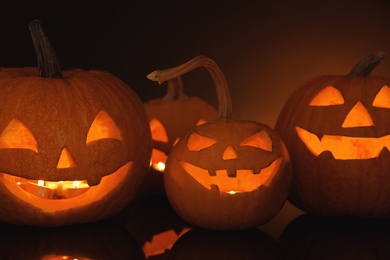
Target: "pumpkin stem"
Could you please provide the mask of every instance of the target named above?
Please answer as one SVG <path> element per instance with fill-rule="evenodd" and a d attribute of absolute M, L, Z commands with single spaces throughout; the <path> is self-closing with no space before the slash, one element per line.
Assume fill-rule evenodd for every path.
<path fill-rule="evenodd" d="M 216 120 L 225 120 L 225 121 L 233 119 L 232 112 L 232 108 L 231 99 L 227 83 L 224 75 L 217 64 L 211 59 L 202 55 L 200 55 L 186 62 L 181 65 L 171 68 L 163 70 L 157 70 L 147 75 L 147 78 L 153 81 L 156 81 L 160 84 L 168 80 L 175 78 L 184 74 L 196 68 L 201 67 L 205 67 L 210 74 L 213 80 L 217 93 L 219 105 L 219 114 Z"/>
<path fill-rule="evenodd" d="M 180 76 L 169 80 L 168 82 L 168 86 L 166 95 L 161 99 L 167 101 L 180 100 L 186 99 L 189 97 L 184 93 L 183 86 L 183 82 L 181 77 Z"/>
<path fill-rule="evenodd" d="M 361 76 L 365 77 L 369 76 L 372 71 L 381 61 L 386 55 L 386 53 L 379 51 L 365 58 L 356 64 L 352 69 L 347 75 L 347 76 L 352 77 L 356 77 Z"/>
<path fill-rule="evenodd" d="M 33 42 L 34 46 L 37 56 L 38 67 L 40 76 L 46 78 L 54 78 L 61 79 L 62 75 L 58 60 L 56 53 L 51 44 L 44 31 L 40 21 L 38 20 L 33 20 L 29 25 L 30 32 Z"/>

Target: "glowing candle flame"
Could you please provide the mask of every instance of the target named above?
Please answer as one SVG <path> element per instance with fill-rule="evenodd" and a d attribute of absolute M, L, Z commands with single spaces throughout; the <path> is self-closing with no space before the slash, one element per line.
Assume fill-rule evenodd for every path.
<path fill-rule="evenodd" d="M 38 186 L 42 186 L 43 187 L 45 183 L 44 180 L 38 180 Z"/>
<path fill-rule="evenodd" d="M 165 167 L 165 164 L 162 162 L 158 162 L 156 165 L 157 170 L 162 171 L 164 171 Z"/>
<path fill-rule="evenodd" d="M 226 193 L 230 194 L 236 194 L 238 192 L 234 191 L 230 191 Z"/>
<path fill-rule="evenodd" d="M 73 186 L 76 188 L 80 186 L 81 181 L 73 181 Z"/>

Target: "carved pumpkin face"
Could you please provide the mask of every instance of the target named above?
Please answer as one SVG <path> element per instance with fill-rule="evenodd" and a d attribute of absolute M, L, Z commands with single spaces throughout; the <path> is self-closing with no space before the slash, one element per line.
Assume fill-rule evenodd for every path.
<path fill-rule="evenodd" d="M 268 127 L 259 123 L 240 121 L 218 122 L 220 121 L 205 124 L 192 129 L 177 143 L 170 153 L 165 174 L 165 187 L 169 198 L 176 211 L 191 223 L 204 227 L 220 229 L 240 229 L 265 221 L 271 214 L 276 213 L 284 202 L 283 197 L 287 198 L 290 176 L 286 173 L 289 157 L 280 138 Z M 254 213 L 244 220 L 242 215 L 235 215 L 228 212 L 239 212 L 244 208 Z M 262 213 L 265 208 L 270 215 Z M 252 204 L 252 199 L 258 202 Z"/>
<path fill-rule="evenodd" d="M 289 193 L 291 181 L 291 173 L 289 156 L 283 142 L 276 133 L 267 125 L 253 121 L 238 120 L 233 117 L 229 90 L 223 73 L 214 61 L 205 56 L 200 55 L 176 67 L 164 70 L 157 70 L 149 74 L 148 78 L 159 82 L 176 77 L 201 66 L 206 68 L 213 79 L 217 92 L 219 107 L 218 115 L 215 120 L 189 129 L 171 150 L 164 173 L 164 183 L 166 194 L 173 208 L 184 220 L 196 226 L 209 229 L 224 230 L 232 230 L 245 229 L 258 226 L 268 221 L 277 214 L 285 202 Z"/>
<path fill-rule="evenodd" d="M 121 209 L 134 197 L 147 169 L 151 148 L 151 141 L 147 117 L 138 98 L 127 85 L 108 73 L 97 71 L 72 70 L 63 72 L 64 79 L 49 79 L 38 77 L 36 69 L 26 68 L 24 69 L 0 69 L 0 76 L 0 193 L 5 206 L 0 209 L 0 219 L 12 223 L 52 226 L 96 220 L 115 214 Z"/>
<path fill-rule="evenodd" d="M 390 199 L 389 185 L 390 177 L 388 171 L 390 167 L 389 145 L 390 139 L 390 131 L 388 127 L 390 115 L 390 80 L 379 76 L 358 77 L 338 76 L 320 76 L 307 83 L 294 93 L 286 103 L 277 121 L 276 129 L 283 138 L 291 154 L 295 176 L 291 197 L 291 201 L 303 210 L 321 215 L 331 215 L 386 216 L 390 215 L 390 205 L 382 202 Z"/>

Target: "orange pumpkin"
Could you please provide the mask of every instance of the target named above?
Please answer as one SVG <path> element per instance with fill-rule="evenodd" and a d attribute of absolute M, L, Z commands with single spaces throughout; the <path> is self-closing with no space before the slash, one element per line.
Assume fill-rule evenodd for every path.
<path fill-rule="evenodd" d="M 243 229 L 260 225 L 268 221 L 278 212 L 285 202 L 289 192 L 291 177 L 289 157 L 282 140 L 271 128 L 264 124 L 252 121 L 244 121 L 233 118 L 232 113 L 230 96 L 224 75 L 214 61 L 204 56 L 199 56 L 175 68 L 152 72 L 148 77 L 153 80 L 160 82 L 179 76 L 200 66 L 204 67 L 210 72 L 216 87 L 219 100 L 219 114 L 216 120 L 192 128 L 186 132 L 170 152 L 164 174 L 164 183 L 167 196 L 174 209 L 183 219 L 196 226 L 212 229 Z"/>
<path fill-rule="evenodd" d="M 163 183 L 163 175 L 161 174 L 164 170 L 167 157 L 172 147 L 188 129 L 196 125 L 199 125 L 212 120 L 216 118 L 217 114 L 216 110 L 207 102 L 197 97 L 189 97 L 184 93 L 183 88 L 182 78 L 178 77 L 168 81 L 168 90 L 166 95 L 160 99 L 154 99 L 147 102 L 144 105 L 149 121 L 153 142 L 153 147 L 151 161 L 151 169 L 148 173 L 143 186 L 142 190 L 149 194 L 155 193 L 160 194 L 164 194 Z"/>
<path fill-rule="evenodd" d="M 148 168 L 151 151 L 151 139 L 147 117 L 139 98 L 124 82 L 107 72 L 76 69 L 61 72 L 54 53 L 38 21 L 33 21 L 30 26 L 38 57 L 39 68 L 0 68 L 0 194 L 1 200 L 0 221 L 21 224 L 47 226 L 52 226 L 93 221 L 108 217 L 118 212 L 128 204 L 136 194 Z"/>
<path fill-rule="evenodd" d="M 384 56 L 382 51 L 368 57 L 357 64 L 348 75 L 329 75 L 319 76 L 304 84 L 292 94 L 283 107 L 276 124 L 276 130 L 283 138 L 291 155 L 294 175 L 290 199 L 292 203 L 304 211 L 322 216 L 337 216 L 386 217 L 390 216 L 390 162 L 389 149 L 390 131 L 388 126 L 390 122 L 390 79 L 379 76 L 369 76 L 371 72 Z"/>

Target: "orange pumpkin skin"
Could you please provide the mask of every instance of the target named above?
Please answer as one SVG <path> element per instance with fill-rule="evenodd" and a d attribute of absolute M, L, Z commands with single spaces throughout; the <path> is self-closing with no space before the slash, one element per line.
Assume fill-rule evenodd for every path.
<path fill-rule="evenodd" d="M 176 79 L 169 82 L 168 87 L 168 93 L 163 98 L 151 100 L 143 104 L 149 120 L 153 142 L 153 148 L 151 162 L 151 168 L 147 175 L 140 192 L 149 195 L 155 194 L 160 195 L 164 194 L 163 174 L 167 156 L 174 145 L 187 130 L 196 125 L 211 121 L 217 117 L 217 112 L 214 107 L 204 100 L 194 96 L 190 97 L 184 94 L 182 90 L 181 79 Z M 179 88 L 175 91 L 172 91 L 172 88 Z"/>
<path fill-rule="evenodd" d="M 200 55 L 176 67 L 161 71 L 157 70 L 148 75 L 148 78 L 159 82 L 176 77 L 201 66 L 207 69 L 214 81 L 219 102 L 219 113 L 216 119 L 208 123 L 194 127 L 187 131 L 170 152 L 164 174 L 164 185 L 167 196 L 174 210 L 186 221 L 196 226 L 209 229 L 222 230 L 237 230 L 250 228 L 263 224 L 276 215 L 286 201 L 290 189 L 291 179 L 290 159 L 283 142 L 275 131 L 266 125 L 253 121 L 238 120 L 233 117 L 230 95 L 224 75 L 216 63 L 207 57 Z"/>
<path fill-rule="evenodd" d="M 290 191 L 291 175 L 289 156 L 281 139 L 272 129 L 260 122 L 241 121 L 214 121 L 194 128 L 188 131 L 173 148 L 168 158 L 166 170 L 164 174 L 164 183 L 167 196 L 172 206 L 181 217 L 193 225 L 204 228 L 218 230 L 240 230 L 258 226 L 267 222 L 277 214 L 284 204 Z M 240 142 L 256 133 L 266 131 L 272 139 L 272 152 L 249 146 L 240 146 Z M 188 149 L 189 138 L 194 133 L 214 139 L 216 143 L 199 151 L 192 151 Z M 253 179 L 252 183 L 240 184 L 246 181 L 244 177 L 240 176 L 239 170 L 249 170 L 252 177 L 264 175 L 269 168 L 269 175 L 266 179 L 260 180 Z M 223 153 L 228 146 L 233 146 L 237 153 L 237 158 L 230 160 L 223 159 Z M 183 167 L 183 162 L 201 168 L 203 172 L 189 173 Z M 199 181 L 203 174 L 206 174 L 211 183 Z M 236 189 L 236 194 L 230 194 L 226 188 Z M 237 172 L 237 177 L 229 176 L 227 172 Z M 213 176 L 220 170 L 223 176 Z M 234 184 L 228 184 L 227 179 L 233 180 Z"/>
<path fill-rule="evenodd" d="M 378 76 L 359 76 L 355 77 L 345 76 L 326 75 L 317 77 L 303 85 L 291 95 L 285 104 L 278 118 L 275 129 L 282 137 L 290 153 L 293 167 L 293 177 L 292 188 L 289 200 L 299 208 L 309 213 L 325 216 L 390 217 L 390 159 L 386 137 L 390 132 L 389 128 L 390 108 L 386 100 L 390 100 L 387 89 L 390 84 L 390 79 Z M 318 102 L 321 90 L 324 95 L 330 88 L 339 93 L 338 98 L 334 99 L 332 104 Z M 320 139 L 322 144 L 315 148 L 302 136 L 310 136 L 318 144 Z M 359 113 L 357 107 L 364 111 L 363 115 L 358 121 L 353 115 Z"/>
<path fill-rule="evenodd" d="M 58 226 L 68 224 L 90 222 L 109 217 L 124 208 L 135 196 L 148 168 L 152 145 L 147 116 L 137 95 L 122 81 L 109 73 L 101 71 L 87 71 L 78 69 L 63 71 L 63 79 L 41 78 L 36 68 L 1 68 L 0 73 L 0 131 L 2 135 L 9 122 L 16 119 L 24 124 L 36 141 L 36 151 L 24 147 L 15 149 L 7 146 L 5 138 L 0 137 L 0 195 L 1 199 L 0 220 L 9 223 L 43 226 Z M 46 199 L 28 193 L 16 182 L 24 178 L 30 180 L 60 181 L 69 180 L 86 180 L 91 187 L 84 193 L 76 197 L 63 199 Z M 88 141 L 91 130 L 91 126 L 101 110 L 113 121 L 120 138 L 105 133 L 100 137 Z M 58 167 L 60 155 L 65 147 L 74 162 L 70 167 Z"/>

